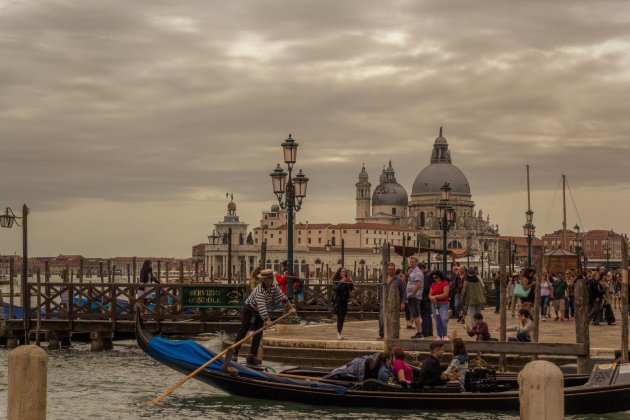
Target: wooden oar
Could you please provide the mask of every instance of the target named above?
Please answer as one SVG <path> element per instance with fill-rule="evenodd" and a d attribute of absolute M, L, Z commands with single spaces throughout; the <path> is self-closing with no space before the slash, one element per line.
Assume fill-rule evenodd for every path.
<path fill-rule="evenodd" d="M 172 392 L 197 374 L 203 370 L 209 365 L 218 359 L 232 349 L 246 341 L 250 339 L 257 334 L 265 330 L 268 327 L 264 326 L 263 327 L 253 332 L 224 350 L 198 368 L 166 391 L 156 398 L 152 400 L 155 404 L 162 400 Z M 286 317 L 294 313 L 288 312 L 288 313 L 276 319 L 273 323 L 274 324 Z"/>

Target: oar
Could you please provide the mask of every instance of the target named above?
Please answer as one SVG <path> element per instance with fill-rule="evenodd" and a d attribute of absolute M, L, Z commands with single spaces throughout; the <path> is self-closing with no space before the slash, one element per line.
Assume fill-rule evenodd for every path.
<path fill-rule="evenodd" d="M 214 357 L 207 362 L 202 365 L 194 371 L 159 396 L 152 401 L 157 404 L 172 392 L 197 374 L 203 370 L 209 365 L 218 359 L 232 349 L 239 345 L 248 340 L 257 334 L 265 330 L 268 327 L 264 326 L 250 334 L 245 337 L 219 353 Z M 292 312 L 288 312 L 288 313 L 276 319 L 273 323 L 274 324 L 286 317 L 293 314 Z"/>

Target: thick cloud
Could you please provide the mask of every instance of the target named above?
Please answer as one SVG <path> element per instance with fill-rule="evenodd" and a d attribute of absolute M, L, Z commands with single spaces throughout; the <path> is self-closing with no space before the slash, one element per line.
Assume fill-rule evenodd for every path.
<path fill-rule="evenodd" d="M 354 216 L 354 182 L 364 161 L 374 184 L 382 165 L 392 158 L 399 182 L 410 191 L 415 175 L 426 165 L 439 125 L 444 125 L 455 163 L 467 174 L 478 207 L 488 211 L 504 232 L 518 233 L 522 220 L 525 163 L 532 165 L 533 204 L 537 219 L 560 210 L 545 210 L 557 192 L 559 175 L 566 172 L 585 227 L 630 231 L 621 209 L 630 205 L 628 190 L 630 111 L 630 4 L 625 2 L 535 1 L 524 2 L 414 1 L 379 2 L 213 1 L 146 2 L 49 0 L 16 2 L 0 2 L 0 205 L 16 207 L 25 201 L 33 208 L 32 254 L 79 252 L 88 255 L 158 254 L 189 255 L 189 245 L 203 241 L 210 227 L 224 214 L 224 192 L 234 191 L 242 219 L 255 226 L 262 210 L 273 203 L 268 174 L 281 156 L 279 144 L 290 131 L 300 142 L 299 163 L 311 180 L 309 198 L 298 218 L 311 221 L 351 221 Z M 0 254 L 20 249 L 18 234 L 4 231 L 0 237 Z M 555 229 L 560 224 L 541 220 L 539 228 Z"/>

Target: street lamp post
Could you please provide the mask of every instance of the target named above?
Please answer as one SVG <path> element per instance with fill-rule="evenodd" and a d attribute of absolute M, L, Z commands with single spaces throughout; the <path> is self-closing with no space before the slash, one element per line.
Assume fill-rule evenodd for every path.
<path fill-rule="evenodd" d="M 293 165 L 296 161 L 298 144 L 290 135 L 281 145 L 283 149 L 284 161 L 287 165 L 288 173 L 288 182 L 287 179 L 287 174 L 279 164 L 270 175 L 272 179 L 273 190 L 277 197 L 280 207 L 287 210 L 288 221 L 287 222 L 287 263 L 288 277 L 290 284 L 292 281 L 294 265 L 293 254 L 293 235 L 294 213 L 300 210 L 302 204 L 302 200 L 306 197 L 306 192 L 308 179 L 301 170 L 296 176 L 292 178 Z M 287 298 L 292 299 L 293 295 L 293 287 L 287 287 Z"/>
<path fill-rule="evenodd" d="M 447 181 L 441 188 L 442 193 L 441 198 L 435 205 L 437 212 L 440 229 L 442 230 L 442 249 L 443 253 L 442 264 L 443 272 L 447 273 L 447 233 L 454 224 L 454 210 L 449 201 L 451 187 Z"/>
<path fill-rule="evenodd" d="M 576 231 L 576 235 L 573 239 L 574 243 L 574 248 L 576 255 L 576 275 L 580 273 L 581 273 L 581 260 L 580 256 L 581 250 L 580 227 L 577 223 L 574 227 L 575 231 Z"/>
<path fill-rule="evenodd" d="M 527 263 L 528 269 L 532 264 L 532 252 L 531 248 L 532 240 L 535 235 L 535 227 L 532 222 L 533 220 L 533 211 L 529 208 L 526 212 L 526 223 L 527 224 L 523 225 L 524 233 L 527 239 L 528 253 L 527 259 Z"/>
<path fill-rule="evenodd" d="M 22 305 L 24 309 L 24 318 L 25 328 L 28 328 L 28 324 L 30 316 L 30 303 L 29 292 L 27 283 L 28 275 L 28 219 L 29 209 L 25 203 L 22 208 L 22 216 L 20 217 L 15 215 L 11 208 L 7 207 L 4 214 L 0 216 L 0 226 L 4 228 L 12 228 L 14 221 L 17 225 L 22 227 L 23 234 L 22 239 L 23 251 L 22 260 L 22 274 L 21 293 Z M 16 220 L 20 219 L 22 223 L 21 224 Z"/>
<path fill-rule="evenodd" d="M 608 232 L 605 243 L 606 261 L 606 272 L 610 271 L 610 258 L 611 242 L 612 232 Z"/>

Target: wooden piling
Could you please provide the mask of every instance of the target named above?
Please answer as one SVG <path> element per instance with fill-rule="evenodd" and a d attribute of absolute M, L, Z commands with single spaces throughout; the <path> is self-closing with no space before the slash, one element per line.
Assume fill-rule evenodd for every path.
<path fill-rule="evenodd" d="M 107 263 L 108 281 L 111 283 L 113 279 L 112 266 L 112 262 L 110 258 L 109 260 L 108 258 Z"/>
<path fill-rule="evenodd" d="M 39 347 L 34 345 L 25 345 L 11 351 L 9 355 L 9 373 L 7 407 L 7 419 L 12 420 L 46 420 L 47 387 L 47 353 Z"/>
<path fill-rule="evenodd" d="M 622 273 L 622 284 L 621 307 L 621 351 L 622 363 L 629 363 L 629 358 L 628 325 L 629 321 L 628 294 L 628 243 L 626 238 L 622 235 L 621 240 L 622 244 L 621 247 L 622 267 L 621 265 Z"/>
<path fill-rule="evenodd" d="M 506 293 L 507 287 L 507 283 L 510 279 L 507 267 L 505 243 L 500 241 L 500 246 L 503 245 L 499 251 L 500 271 L 499 275 L 500 283 L 500 289 L 499 293 L 500 299 L 500 335 L 499 340 L 502 342 L 506 341 L 507 337 L 507 298 Z M 500 354 L 499 359 L 499 372 L 507 372 L 507 362 L 505 354 Z"/>
<path fill-rule="evenodd" d="M 103 263 L 101 260 L 99 263 L 99 275 L 102 285 L 104 282 L 104 276 Z"/>
<path fill-rule="evenodd" d="M 384 285 L 384 290 L 388 290 L 382 298 L 387 302 L 385 306 L 384 333 L 385 351 L 390 351 L 397 345 L 400 338 L 400 294 L 397 286 L 392 283 Z"/>
<path fill-rule="evenodd" d="M 135 257 L 132 257 L 132 282 L 135 283 L 136 283 L 137 265 L 137 257 L 133 256 Z"/>
<path fill-rule="evenodd" d="M 9 318 L 10 320 L 14 319 L 14 260 L 12 257 L 9 261 L 9 277 L 10 283 L 9 288 L 10 292 L 9 301 Z"/>
<path fill-rule="evenodd" d="M 51 295 L 51 289 L 50 282 L 51 274 L 50 270 L 49 261 L 45 261 L 44 264 L 44 276 L 46 285 L 45 287 L 46 295 L 49 296 Z M 51 315 L 51 305 L 50 300 L 47 300 L 46 305 L 45 303 L 46 313 L 46 319 L 49 319 Z"/>
<path fill-rule="evenodd" d="M 127 278 L 127 282 L 130 283 L 131 283 L 131 279 L 130 264 L 128 263 L 126 264 Z"/>
<path fill-rule="evenodd" d="M 41 286 L 41 271 L 38 266 L 36 274 L 37 296 L 36 300 L 37 304 L 36 306 L 37 310 L 36 329 L 36 345 L 39 346 L 41 345 L 41 336 L 40 338 L 41 330 L 41 293 L 42 295 Z"/>
<path fill-rule="evenodd" d="M 535 282 L 535 299 L 533 309 L 533 314 L 532 314 L 534 326 L 533 333 L 533 341 L 538 343 L 539 337 L 540 316 L 541 296 L 541 274 L 538 272 L 536 272 Z"/>
<path fill-rule="evenodd" d="M 575 317 L 576 339 L 576 343 L 584 343 L 587 349 L 590 349 L 589 323 L 587 306 L 588 300 L 588 294 L 585 279 L 580 279 L 575 281 L 574 291 L 575 295 L 574 297 Z M 577 356 L 577 374 L 588 374 L 590 371 L 590 352 L 585 356 Z"/>

